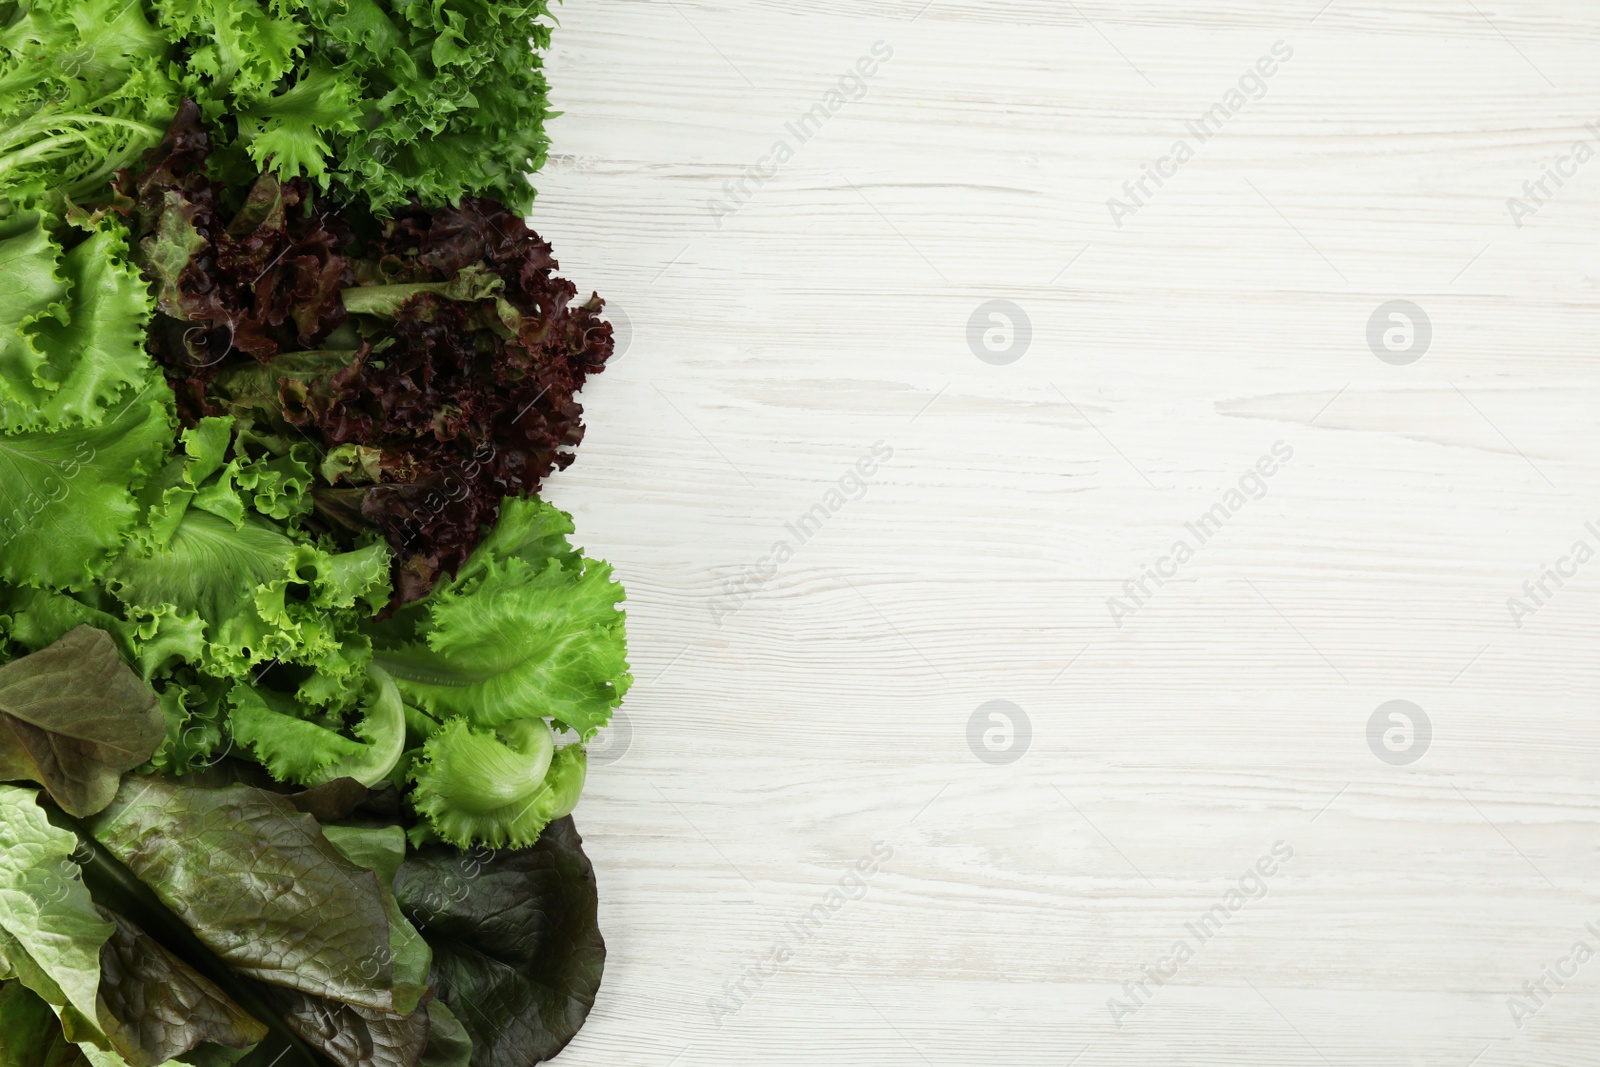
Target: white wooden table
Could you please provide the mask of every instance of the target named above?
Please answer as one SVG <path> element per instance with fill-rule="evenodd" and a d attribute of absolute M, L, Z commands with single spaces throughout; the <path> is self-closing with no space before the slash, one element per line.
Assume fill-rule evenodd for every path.
<path fill-rule="evenodd" d="M 1075 0 L 764 0 L 572 0 L 549 63 L 560 118 L 535 220 L 579 285 L 608 295 L 633 326 L 625 356 L 585 391 L 589 439 L 550 493 L 627 582 L 634 671 L 622 758 L 594 769 L 578 819 L 598 868 L 610 959 L 600 1003 L 562 1062 L 578 1067 L 741 1065 L 1592 1065 L 1600 1061 L 1600 965 L 1570 955 L 1577 940 L 1600 954 L 1600 655 L 1600 476 L 1600 162 L 1571 154 L 1600 118 L 1600 10 L 1581 0 L 1307 0 L 1303 3 Z M 968 320 L 988 301 L 1012 301 L 1020 318 Z M 1426 318 L 1377 316 L 1393 300 L 1411 300 Z M 1422 710 L 1403 721 L 1377 709 L 1398 699 Z M 852 475 L 877 442 L 893 456 Z"/>

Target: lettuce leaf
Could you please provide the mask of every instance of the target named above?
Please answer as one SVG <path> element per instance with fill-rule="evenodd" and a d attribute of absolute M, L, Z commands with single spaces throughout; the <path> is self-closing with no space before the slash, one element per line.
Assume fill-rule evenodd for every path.
<path fill-rule="evenodd" d="M 332 845 L 350 861 L 377 874 L 389 924 L 390 954 L 393 968 L 392 1011 L 405 1016 L 412 1015 L 431 989 L 430 974 L 432 963 L 432 949 L 403 914 L 393 894 L 393 883 L 406 852 L 406 835 L 399 826 L 380 827 L 324 826 L 322 831 Z"/>
<path fill-rule="evenodd" d="M 111 936 L 114 928 L 96 910 L 72 857 L 79 843 L 75 833 L 52 826 L 38 802 L 36 790 L 0 784 L 0 958 L 9 963 L 7 977 L 13 976 L 64 1015 L 70 1037 L 77 1033 L 98 1037 L 96 1028 L 101 948 Z"/>
<path fill-rule="evenodd" d="M 61 272 L 69 287 L 64 319 L 42 318 L 35 328 L 37 344 L 49 357 L 44 373 L 49 392 L 30 414 L 13 416 L 7 429 L 41 425 L 98 425 L 118 399 L 144 387 L 151 361 L 142 348 L 153 303 L 137 270 L 130 265 L 125 233 L 118 223 L 106 221 L 62 257 Z"/>
<path fill-rule="evenodd" d="M 388 552 L 378 544 L 347 553 L 330 553 L 294 539 L 274 524 L 253 517 L 242 519 L 238 526 L 210 512 L 189 508 L 163 544 L 152 530 L 140 536 L 107 572 L 107 582 L 119 600 L 130 608 L 152 612 L 168 606 L 180 613 L 195 615 L 206 624 L 206 669 L 213 674 L 247 679 L 258 665 L 272 661 L 315 662 L 338 655 L 354 632 L 355 617 L 343 621 L 339 615 L 362 606 L 368 613 L 387 598 Z"/>
<path fill-rule="evenodd" d="M 155 778 L 127 781 L 112 806 L 85 824 L 90 833 L 136 876 L 220 958 L 239 973 L 275 985 L 383 1012 L 391 1010 L 393 978 L 389 925 L 377 875 L 350 862 L 325 838 L 313 817 L 297 812 L 287 798 L 243 785 L 206 788 Z"/>
<path fill-rule="evenodd" d="M 44 1000 L 16 980 L 0 981 L 0 1067 L 90 1067 L 80 1048 L 66 1039 L 57 1015 Z"/>
<path fill-rule="evenodd" d="M 29 331 L 34 324 L 48 317 L 64 317 L 68 286 L 66 279 L 59 274 L 61 250 L 46 228 L 43 216 L 35 214 L 7 227 L 13 231 L 0 240 L 0 324 L 5 327 L 0 333 L 0 418 L 5 428 L 20 428 L 41 422 L 36 414 L 47 399 L 50 383 L 45 373 L 47 357 Z"/>
<path fill-rule="evenodd" d="M 171 45 L 149 21 L 146 4 L 115 0 L 33 0 L 25 5 L 7 4 L 5 24 L 0 30 L 0 199 L 25 204 L 49 188 L 79 199 L 102 193 L 114 171 L 136 162 L 138 155 L 157 141 L 173 113 L 179 90 L 167 74 Z"/>
<path fill-rule="evenodd" d="M 570 818 L 553 821 L 533 848 L 470 854 L 435 846 L 412 853 L 399 870 L 394 889 L 403 909 L 432 945 L 441 996 L 472 1040 L 471 1067 L 521 1067 L 555 1057 L 582 1027 L 598 991 L 607 951 L 597 923 L 598 899 L 593 870 Z"/>
<path fill-rule="evenodd" d="M 232 729 L 235 739 L 279 780 L 319 787 L 345 777 L 372 788 L 386 780 L 401 760 L 406 742 L 406 720 L 401 696 L 393 681 L 377 667 L 369 667 L 372 692 L 354 731 L 361 740 L 355 740 L 298 715 L 299 708 L 292 699 L 247 685 L 236 685 L 230 696 Z"/>
<path fill-rule="evenodd" d="M 309 0 L 280 9 L 283 34 L 315 32 L 318 54 L 301 57 L 287 87 L 272 94 L 231 91 L 239 115 L 238 142 L 258 167 L 272 166 L 284 178 L 303 174 L 330 181 L 368 200 L 383 215 L 414 197 L 427 204 L 457 204 L 465 195 L 494 196 L 526 215 L 534 195 L 526 176 L 543 165 L 549 145 L 543 124 L 550 115 L 540 57 L 551 39 L 546 0 L 441 0 L 426 4 L 387 0 Z M 185 82 L 207 106 L 208 117 L 219 118 L 215 78 Z"/>
<path fill-rule="evenodd" d="M 268 993 L 289 1028 L 340 1067 L 414 1067 L 427 1044 L 429 1023 L 428 1008 L 422 1006 L 403 1016 L 310 995 L 298 990 L 274 988 Z"/>
<path fill-rule="evenodd" d="M 83 589 L 93 581 L 140 517 L 133 492 L 160 463 L 171 443 L 173 431 L 169 390 L 157 379 L 109 411 L 98 425 L 21 432 L 0 437 L 0 578 L 15 585 Z"/>
<path fill-rule="evenodd" d="M 607 563 L 579 558 L 565 538 L 573 530 L 570 517 L 537 498 L 505 500 L 499 523 L 454 580 L 440 585 L 429 598 L 406 610 L 398 626 L 374 630 L 374 661 L 395 678 L 406 700 L 442 720 L 461 715 L 474 726 L 493 729 L 529 717 L 550 717 L 586 740 L 608 721 L 633 682 L 626 659 L 625 613 L 618 609 L 626 594 Z"/>
<path fill-rule="evenodd" d="M 165 726 L 154 692 L 125 665 L 112 639 L 103 631 L 81 625 L 44 649 L 0 667 L 0 781 L 29 780 L 43 785 L 58 805 L 80 818 L 102 810 L 115 797 L 122 773 L 148 761 L 165 737 Z"/>
<path fill-rule="evenodd" d="M 526 846 L 536 841 L 549 822 L 572 813 L 579 801 L 587 771 L 586 753 L 581 745 L 568 745 L 538 759 L 518 744 L 518 735 L 550 733 L 539 720 L 526 720 L 501 729 L 500 735 L 512 738 L 508 744 L 489 732 L 473 730 L 457 718 L 429 737 L 411 773 L 416 786 L 411 801 L 440 839 L 463 849 L 480 844 L 494 848 Z"/>
<path fill-rule="evenodd" d="M 101 907 L 99 911 L 115 928 L 102 950 L 98 1017 L 100 1026 L 118 1053 L 134 1067 L 156 1067 L 208 1043 L 246 1050 L 263 1040 L 269 1031 L 215 985 L 151 937 L 132 920 Z"/>

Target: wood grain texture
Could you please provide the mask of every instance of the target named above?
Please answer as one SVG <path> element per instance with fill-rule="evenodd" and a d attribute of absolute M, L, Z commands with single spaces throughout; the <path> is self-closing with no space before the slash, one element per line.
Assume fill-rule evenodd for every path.
<path fill-rule="evenodd" d="M 1600 1060 L 1600 961 L 1584 965 L 1518 1025 L 1507 1002 L 1583 940 L 1600 952 L 1600 799 L 1597 795 L 1600 558 L 1585 564 L 1520 620 L 1506 603 L 1599 528 L 1600 159 L 1584 162 L 1520 228 L 1506 207 L 1600 121 L 1600 11 L 1578 0 L 1299 4 L 932 0 L 575 0 L 562 11 L 550 72 L 560 118 L 534 221 L 578 283 L 608 296 L 632 324 L 626 354 L 584 392 L 590 430 L 579 460 L 549 491 L 627 582 L 635 673 L 623 758 L 594 770 L 578 819 L 597 866 L 611 962 L 593 1020 L 561 1060 L 579 1067 L 739 1065 L 1591 1065 Z M 1120 227 L 1106 207 L 1280 40 L 1294 55 Z M 1114 621 L 1107 605 L 1280 442 L 1294 455 L 1134 614 Z M 735 212 L 710 209 L 878 41 L 894 56 Z M 1367 344 L 1368 318 L 1391 299 L 1414 300 L 1432 321 L 1432 347 L 1408 367 L 1381 362 Z M 765 580 L 738 585 L 879 441 L 894 454 Z M 1368 718 L 1394 698 L 1423 707 L 1434 735 L 1420 761 L 1393 767 L 1368 748 Z M 968 318 L 995 298 L 1020 305 L 1033 329 L 1023 358 L 993 367 L 969 347 Z M 988 700 L 1013 701 L 1032 723 L 1026 754 L 1004 766 L 975 758 L 967 723 Z M 1294 854 L 1208 941 L 1186 932 L 1278 841 Z M 1182 938 L 1194 954 L 1133 1013 L 1107 1007 Z M 875 846 L 891 853 L 849 898 L 828 894 Z"/>

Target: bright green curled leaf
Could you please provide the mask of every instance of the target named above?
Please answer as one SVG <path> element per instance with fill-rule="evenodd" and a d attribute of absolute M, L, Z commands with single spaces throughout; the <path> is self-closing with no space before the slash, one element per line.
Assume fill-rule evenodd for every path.
<path fill-rule="evenodd" d="M 226 459 L 235 438 L 235 420 L 229 417 L 207 417 L 182 432 L 180 440 L 185 456 L 174 457 L 146 489 L 142 497 L 152 508 L 148 517 L 149 539 L 158 545 L 167 545 L 190 506 L 209 512 L 242 529 L 251 509 L 268 519 L 296 520 L 310 511 L 312 479 L 309 442 L 296 445 L 288 456 L 256 457 L 246 453 L 242 435 L 234 460 Z"/>
<path fill-rule="evenodd" d="M 381 1012 L 391 1009 L 393 972 L 388 921 L 377 875 L 350 862 L 327 840 L 314 818 L 301 814 L 281 795 L 239 785 L 213 789 L 154 778 L 128 781 L 111 806 L 86 824 L 91 834 L 194 931 L 203 944 L 238 973 L 269 983 Z"/>
<path fill-rule="evenodd" d="M 106 631 L 116 643 L 125 660 L 136 667 L 141 678 L 148 681 L 164 674 L 175 662 L 199 660 L 204 653 L 203 624 L 193 615 L 180 615 L 169 605 L 152 612 L 133 612 L 127 620 L 91 605 L 85 598 L 98 599 L 89 593 L 76 595 L 38 589 L 12 589 L 0 594 L 0 610 L 12 610 L 11 638 L 35 652 L 57 640 L 75 627 L 85 625 Z"/>
<path fill-rule="evenodd" d="M 158 141 L 178 98 L 178 88 L 166 77 L 169 44 L 154 32 L 146 12 L 150 5 L 113 0 L 32 0 L 24 5 L 7 5 L 5 24 L 0 30 L 0 196 L 21 204 L 46 189 L 61 190 L 76 198 L 103 194 L 115 169 L 134 164 L 142 151 Z"/>
<path fill-rule="evenodd" d="M 536 499 L 507 499 L 496 527 L 450 583 L 441 583 L 429 597 L 404 613 L 420 638 L 377 628 L 374 660 L 394 677 L 405 698 L 440 721 L 463 715 L 477 728 L 492 729 L 529 717 L 549 717 L 587 739 L 606 723 L 632 683 L 626 659 L 625 618 L 619 607 L 626 594 L 607 563 L 579 559 L 564 539 L 571 521 L 552 506 Z"/>
<path fill-rule="evenodd" d="M 403 703 L 395 682 L 377 667 L 370 667 L 372 695 L 355 730 L 357 741 L 299 716 L 299 703 L 286 695 L 269 693 L 243 683 L 236 685 L 231 696 L 234 738 L 279 780 L 310 786 L 322 785 L 340 778 L 352 778 L 371 788 L 386 780 L 401 760 L 406 740 L 406 724 Z"/>
<path fill-rule="evenodd" d="M 279 781 L 307 785 L 340 777 L 328 771 L 337 763 L 359 759 L 363 746 L 324 725 L 299 717 L 300 706 L 292 695 L 273 692 L 243 682 L 233 685 L 228 698 L 230 726 L 235 742 Z"/>
<path fill-rule="evenodd" d="M 12 428 L 39 423 L 35 413 L 48 401 L 50 384 L 45 378 L 44 369 L 48 357 L 29 330 L 33 324 L 50 316 L 64 317 L 68 285 L 59 272 L 60 249 L 46 228 L 44 217 L 36 214 L 7 223 L 7 234 L 0 241 L 0 427 Z"/>
<path fill-rule="evenodd" d="M 402 866 L 394 887 L 403 909 L 433 946 L 440 996 L 472 1040 L 471 1067 L 522 1067 L 554 1057 L 580 1029 L 597 995 L 605 960 L 605 946 L 598 927 L 595 876 L 570 817 L 553 822 L 532 849 L 471 854 L 435 845 L 412 854 Z"/>
<path fill-rule="evenodd" d="M 50 361 L 43 371 L 52 392 L 35 415 L 34 425 L 97 425 L 119 398 L 136 393 L 144 384 L 150 360 L 144 350 L 145 334 L 153 306 L 146 283 L 129 263 L 125 237 L 119 222 L 107 221 L 63 257 L 63 272 L 71 286 L 66 322 L 45 318 L 36 326 L 37 342 Z"/>
<path fill-rule="evenodd" d="M 0 781 L 28 780 L 43 785 L 61 809 L 81 818 L 102 810 L 115 797 L 122 774 L 150 759 L 165 737 L 166 725 L 154 692 L 124 663 L 113 640 L 102 630 L 80 625 L 46 648 L 0 667 Z"/>
<path fill-rule="evenodd" d="M 540 719 L 521 720 L 501 728 L 498 735 L 472 729 L 463 718 L 449 721 L 428 738 L 411 774 L 416 785 L 411 800 L 441 839 L 463 849 L 480 843 L 495 848 L 532 846 L 549 822 L 571 813 L 578 803 L 586 774 L 586 756 L 582 745 L 570 745 L 555 751 L 549 727 Z"/>
<path fill-rule="evenodd" d="M 388 599 L 388 548 L 380 544 L 335 555 L 291 538 L 282 528 L 262 519 L 247 518 L 237 525 L 211 512 L 188 507 L 163 543 L 153 531 L 140 535 L 108 571 L 109 585 L 126 606 L 150 612 L 167 605 L 181 613 L 193 613 L 206 623 L 208 674 L 252 679 L 259 665 L 274 661 L 314 663 L 323 657 L 338 656 L 354 635 L 355 607 L 369 613 Z M 352 616 L 341 624 L 340 613 Z"/>
<path fill-rule="evenodd" d="M 0 578 L 17 585 L 81 589 L 102 572 L 109 554 L 116 550 L 139 518 L 132 490 L 159 466 L 172 441 L 171 392 L 153 373 L 144 385 L 105 416 L 100 425 L 0 435 Z"/>
<path fill-rule="evenodd" d="M 22 983 L 91 1035 L 97 1011 L 101 948 L 112 934 L 112 925 L 97 913 L 72 857 L 79 844 L 75 833 L 52 826 L 38 802 L 36 790 L 0 784 L 0 951 Z"/>

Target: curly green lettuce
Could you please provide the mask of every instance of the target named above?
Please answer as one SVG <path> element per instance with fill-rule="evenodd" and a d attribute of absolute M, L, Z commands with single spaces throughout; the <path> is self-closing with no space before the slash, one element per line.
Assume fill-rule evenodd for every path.
<path fill-rule="evenodd" d="M 137 161 L 139 154 L 157 142 L 176 111 L 180 90 L 168 74 L 172 43 L 152 23 L 147 5 L 127 0 L 31 0 L 27 3 L 0 3 L 0 202 L 29 203 L 49 189 L 78 199 L 102 194 L 114 172 Z"/>
<path fill-rule="evenodd" d="M 312 787 L 346 775 L 369 785 L 394 782 L 422 820 L 412 837 L 418 841 L 437 839 L 459 846 L 529 847 L 549 823 L 574 810 L 587 772 L 583 742 L 605 724 L 630 687 L 621 590 L 608 565 L 584 558 L 566 539 L 573 529 L 570 517 L 538 499 L 507 499 L 498 522 L 456 577 L 390 618 L 362 625 L 363 651 L 370 649 L 369 686 L 358 710 L 335 716 L 296 695 L 241 683 L 228 699 L 234 739 L 279 779 Z M 554 728 L 572 730 L 579 742 L 556 747 Z"/>
<path fill-rule="evenodd" d="M 546 0 L 182 0 L 33 0 L 0 5 L 0 199 L 28 205 L 49 191 L 83 201 L 107 198 L 109 178 L 157 142 L 185 96 L 196 101 L 221 134 L 216 175 L 241 184 L 268 166 L 284 179 L 304 176 L 368 201 L 382 215 L 415 199 L 428 205 L 458 204 L 463 196 L 492 196 L 527 214 L 535 194 L 527 176 L 542 167 L 549 147 L 543 124 L 551 116 L 540 58 L 552 36 Z"/>
<path fill-rule="evenodd" d="M 574 531 L 570 516 L 538 498 L 504 500 L 497 524 L 453 579 L 440 582 L 428 597 L 398 613 L 390 624 L 374 630 L 374 661 L 393 676 L 408 701 L 439 723 L 463 716 L 475 727 L 492 730 L 534 715 L 551 719 L 587 740 L 607 722 L 633 682 L 626 659 L 625 615 L 619 608 L 626 594 L 607 563 L 583 558 L 566 539 Z"/>
<path fill-rule="evenodd" d="M 525 847 L 536 841 L 546 824 L 573 811 L 583 785 L 587 763 L 581 743 L 555 749 L 550 725 L 564 727 L 585 741 L 607 722 L 633 682 L 626 660 L 624 594 L 607 564 L 584 558 L 566 539 L 573 529 L 569 515 L 538 499 L 510 499 L 503 503 L 499 521 L 456 576 L 373 632 L 375 662 L 392 675 L 413 712 L 413 729 L 425 739 L 410 772 L 412 803 L 439 839 L 458 846 Z"/>

